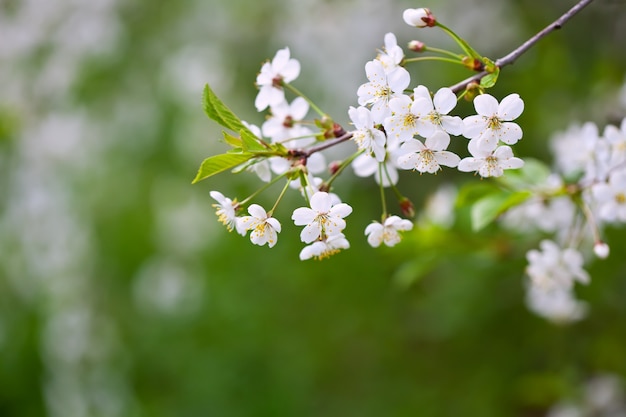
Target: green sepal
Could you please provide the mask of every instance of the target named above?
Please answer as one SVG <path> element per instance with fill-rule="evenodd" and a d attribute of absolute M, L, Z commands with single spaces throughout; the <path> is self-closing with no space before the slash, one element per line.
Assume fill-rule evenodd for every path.
<path fill-rule="evenodd" d="M 492 222 L 499 216 L 509 209 L 522 203 L 533 195 L 531 191 L 524 190 L 513 192 L 505 191 L 489 194 L 481 198 L 472 205 L 471 210 L 472 229 L 475 231 L 480 231 Z"/>
<path fill-rule="evenodd" d="M 242 123 L 241 119 L 232 112 L 215 94 L 211 89 L 208 84 L 206 84 L 203 93 L 203 107 L 205 112 L 209 118 L 215 121 L 222 126 L 236 132 L 239 132 L 243 130 L 249 132 L 249 129 Z"/>
<path fill-rule="evenodd" d="M 193 184 L 214 175 L 237 166 L 251 159 L 254 155 L 247 152 L 232 152 L 230 153 L 222 154 L 209 157 L 202 162 L 197 174 L 192 183 Z"/>

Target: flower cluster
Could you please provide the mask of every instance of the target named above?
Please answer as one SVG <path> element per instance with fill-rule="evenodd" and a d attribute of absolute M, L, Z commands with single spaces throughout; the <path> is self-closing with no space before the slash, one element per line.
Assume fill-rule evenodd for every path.
<path fill-rule="evenodd" d="M 364 229 L 370 246 L 394 246 L 401 241 L 401 233 L 413 229 L 412 221 L 387 212 L 383 188 L 393 187 L 405 217 L 414 217 L 413 205 L 395 187 L 399 179 L 398 169 L 436 175 L 445 166 L 467 172 L 475 172 L 482 177 L 500 177 L 506 169 L 520 168 L 524 161 L 513 156 L 510 146 L 522 137 L 521 128 L 513 122 L 523 111 L 524 105 L 518 94 L 507 95 L 500 103 L 482 90 L 474 99 L 476 114 L 463 118 L 451 114 L 460 98 L 451 88 L 443 87 L 432 94 L 426 86 L 418 85 L 410 90 L 411 76 L 405 67 L 410 62 L 393 33 L 384 35 L 384 45 L 375 58 L 365 64 L 365 74 L 368 80 L 356 92 L 358 107 L 350 107 L 347 113 L 355 129 L 347 132 L 291 84 L 299 77 L 301 67 L 299 61 L 291 57 L 289 48 L 280 49 L 272 60 L 264 63 L 255 81 L 259 90 L 254 103 L 258 111 L 270 111 L 261 127 L 243 121 L 227 127 L 239 129 L 242 125 L 254 137 L 231 138 L 230 143 L 234 146 L 241 144 L 240 150 L 255 149 L 236 170 L 253 172 L 267 185 L 251 196 L 240 201 L 230 199 L 216 191 L 211 192 L 220 222 L 243 236 L 249 232 L 252 243 L 274 247 L 282 224 L 272 215 L 288 187 L 299 189 L 308 206 L 295 209 L 291 217 L 296 226 L 304 226 L 299 238 L 308 245 L 300 252 L 300 259 L 324 258 L 350 246 L 343 232 L 346 225 L 344 218 L 353 210 L 336 195 L 329 193 L 332 183 L 347 166 L 351 166 L 358 177 L 374 176 L 381 189 L 383 211 L 380 221 L 374 221 Z M 325 142 L 332 140 L 337 144 L 350 139 L 356 146 L 356 153 L 342 161 L 327 165 L 322 151 L 329 147 Z M 286 185 L 272 209 L 268 211 L 258 204 L 249 204 L 252 197 L 282 178 L 286 180 Z M 433 27 L 439 24 L 429 9 L 407 9 L 402 16 L 408 24 L 415 27 Z M 467 137 L 470 156 L 464 158 L 449 150 L 452 136 Z M 318 113 L 319 119 L 307 120 L 310 109 Z M 326 180 L 318 176 L 328 170 L 332 176 Z M 249 214 L 241 217 L 237 213 L 246 207 Z M 296 96 L 290 103 L 287 98 L 287 92 Z M 219 115 L 226 110 L 219 108 L 214 112 Z"/>
<path fill-rule="evenodd" d="M 532 283 L 545 282 L 565 284 L 548 286 L 531 284 L 528 288 L 528 304 L 531 309 L 541 315 L 556 321 L 569 321 L 583 318 L 585 310 L 582 303 L 576 300 L 572 291 L 571 281 L 562 277 L 578 277 L 580 282 L 588 281 L 587 273 L 582 273 L 583 258 L 581 251 L 593 252 L 600 260 L 609 256 L 609 245 L 602 240 L 604 227 L 626 223 L 626 118 L 619 127 L 608 124 L 601 135 L 598 126 L 591 122 L 572 126 L 565 131 L 554 135 L 551 142 L 555 158 L 554 169 L 541 184 L 533 189 L 534 196 L 522 204 L 510 210 L 502 221 L 509 228 L 526 232 L 535 230 L 544 233 L 552 233 L 559 245 L 569 248 L 564 250 L 557 249 L 557 243 L 542 242 L 543 257 L 541 262 L 536 250 L 531 250 L 527 256 L 530 266 L 526 269 Z M 551 261 L 549 269 L 544 265 Z"/>
<path fill-rule="evenodd" d="M 296 226 L 302 226 L 299 239 L 307 245 L 299 253 L 300 260 L 325 258 L 351 246 L 343 232 L 353 208 L 334 193 L 334 181 L 350 166 L 358 177 L 373 177 L 380 190 L 382 212 L 380 220 L 371 222 L 363 231 L 371 247 L 394 246 L 400 242 L 402 233 L 413 229 L 414 206 L 396 187 L 400 178 L 399 170 L 416 171 L 420 174 L 437 174 L 446 167 L 505 182 L 504 171 L 525 167 L 525 162 L 513 154 L 513 147 L 524 135 L 516 121 L 524 111 L 524 101 L 514 92 L 499 100 L 484 91 L 496 83 L 504 59 L 493 62 L 479 54 L 457 35 L 438 21 L 428 8 L 406 9 L 403 14 L 405 23 L 418 28 L 439 27 L 461 47 L 462 54 L 429 47 L 418 41 L 409 42 L 409 50 L 414 53 L 431 52 L 438 56 L 408 57 L 393 33 L 387 33 L 377 56 L 365 64 L 366 81 L 356 91 L 357 106 L 350 106 L 347 112 L 353 128 L 347 131 L 291 84 L 300 74 L 300 62 L 291 57 L 289 48 L 280 49 L 272 60 L 264 63 L 255 81 L 259 90 L 254 103 L 257 110 L 270 112 L 260 127 L 240 120 L 209 91 L 205 91 L 207 114 L 240 136 L 225 135 L 226 140 L 233 148 L 229 153 L 205 160 L 208 168 L 199 170 L 197 180 L 227 169 L 253 172 L 266 184 L 244 200 L 231 200 L 216 190 L 212 192 L 219 222 L 242 235 L 249 234 L 252 243 L 274 247 L 282 224 L 273 216 L 286 191 L 291 188 L 298 190 L 307 204 L 292 211 L 291 218 Z M 527 301 L 530 309 L 552 320 L 563 322 L 578 320 L 584 316 L 587 307 L 574 296 L 574 282 L 587 283 L 590 278 L 584 268 L 584 245 L 592 246 L 597 257 L 606 258 L 610 248 L 601 238 L 603 226 L 626 221 L 626 122 L 625 118 L 620 127 L 608 126 L 601 136 L 596 125 L 589 123 L 556 136 L 553 143 L 556 159 L 554 172 L 520 190 L 510 198 L 499 197 L 486 203 L 505 201 L 502 207 L 489 206 L 491 221 L 501 214 L 504 225 L 526 233 L 535 228 L 544 235 L 539 248 L 527 252 Z M 453 62 L 479 73 L 458 84 L 433 90 L 419 83 L 413 84 L 407 65 L 429 59 Z M 270 211 L 250 201 L 279 180 L 286 183 Z M 345 159 L 327 164 L 323 151 L 348 141 L 356 146 L 355 151 Z M 404 218 L 387 211 L 386 188 L 393 190 Z M 472 101 L 474 111 L 464 117 L 453 114 L 461 98 Z M 452 137 L 461 138 L 462 146 L 452 146 Z M 464 148 L 468 149 L 466 156 L 455 153 Z M 545 233 L 553 234 L 553 240 L 545 239 Z M 237 214 L 247 207 L 247 215 Z M 287 93 L 296 97 L 288 102 Z M 307 120 L 311 111 L 316 117 Z"/>
<path fill-rule="evenodd" d="M 511 146 L 523 137 L 521 128 L 513 121 L 523 113 L 524 103 L 518 94 L 511 94 L 498 103 L 497 99 L 486 93 L 474 98 L 474 106 L 477 113 L 464 119 L 449 114 L 457 105 L 457 95 L 448 87 L 441 88 L 432 96 L 425 85 L 417 85 L 410 94 L 404 94 L 411 81 L 409 72 L 401 65 L 405 56 L 393 33 L 386 33 L 385 38 L 385 47 L 378 57 L 364 65 L 368 82 L 361 85 L 357 92 L 359 108 L 350 107 L 349 116 L 356 129 L 352 137 L 361 152 L 352 165 L 356 175 L 363 177 L 374 175 L 375 180 L 384 187 L 395 185 L 399 180 L 398 169 L 413 170 L 423 173 L 437 173 L 443 166 L 455 168 L 465 172 L 476 172 L 482 177 L 500 177 L 506 169 L 522 168 L 524 161 L 513 156 Z M 467 136 L 470 156 L 463 159 L 458 155 L 448 150 L 452 136 Z M 431 13 L 422 11 L 415 16 L 422 16 Z"/>

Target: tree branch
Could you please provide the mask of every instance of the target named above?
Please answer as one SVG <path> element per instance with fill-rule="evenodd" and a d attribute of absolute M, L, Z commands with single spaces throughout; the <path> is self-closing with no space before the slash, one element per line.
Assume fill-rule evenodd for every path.
<path fill-rule="evenodd" d="M 556 20 L 515 49 L 508 54 L 495 61 L 495 65 L 499 68 L 514 63 L 516 59 L 524 53 L 540 40 L 553 31 L 561 28 L 564 24 L 585 7 L 594 0 L 580 0 L 578 3 Z M 473 82 L 478 82 L 489 73 L 485 71 L 474 75 L 450 87 L 455 93 L 465 89 L 467 85 Z"/>

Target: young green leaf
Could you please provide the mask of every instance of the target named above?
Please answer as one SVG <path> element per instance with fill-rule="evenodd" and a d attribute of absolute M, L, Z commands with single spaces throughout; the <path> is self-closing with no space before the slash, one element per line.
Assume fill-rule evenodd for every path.
<path fill-rule="evenodd" d="M 471 213 L 472 227 L 474 231 L 479 231 L 485 227 L 510 208 L 520 204 L 529 198 L 533 194 L 528 191 L 519 191 L 517 192 L 502 192 L 490 194 L 478 200 L 471 208 Z"/>
<path fill-rule="evenodd" d="M 499 75 L 500 69 L 497 67 L 495 67 L 495 71 L 484 76 L 480 81 L 480 86 L 486 89 L 495 86 L 496 83 Z"/>
<path fill-rule="evenodd" d="M 202 163 L 195 178 L 192 182 L 192 185 L 202 180 L 219 173 L 237 166 L 245 162 L 254 156 L 253 154 L 245 152 L 239 153 L 230 153 L 217 155 L 206 158 Z"/>
<path fill-rule="evenodd" d="M 240 130 L 240 135 L 244 151 L 257 152 L 261 152 L 268 151 L 269 147 L 263 142 L 248 130 Z"/>
<path fill-rule="evenodd" d="M 234 114 L 215 94 L 211 89 L 208 84 L 206 84 L 203 93 L 203 104 L 204 110 L 208 117 L 224 127 L 237 132 L 243 130 L 250 131 L 242 122 L 241 119 Z"/>

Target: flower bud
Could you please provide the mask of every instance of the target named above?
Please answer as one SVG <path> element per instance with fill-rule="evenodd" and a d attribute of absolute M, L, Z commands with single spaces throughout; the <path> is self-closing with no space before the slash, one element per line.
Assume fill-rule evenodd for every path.
<path fill-rule="evenodd" d="M 408 218 L 412 218 L 415 217 L 415 209 L 413 204 L 408 198 L 404 197 L 402 197 L 399 202 L 400 208 L 403 215 Z"/>
<path fill-rule="evenodd" d="M 425 8 L 419 8 L 417 9 L 406 9 L 403 13 L 403 18 L 406 23 L 411 26 L 422 28 L 423 27 L 431 27 L 435 26 L 436 22 L 435 16 L 431 13 L 429 9 Z"/>
<path fill-rule="evenodd" d="M 328 168 L 331 175 L 333 175 L 338 172 L 341 166 L 342 165 L 340 161 L 333 161 L 329 163 Z"/>
<path fill-rule="evenodd" d="M 596 242 L 593 249 L 596 256 L 601 259 L 606 259 L 609 255 L 610 251 L 610 247 L 605 242 L 599 241 L 597 242 Z"/>
<path fill-rule="evenodd" d="M 412 51 L 417 52 L 421 52 L 425 49 L 426 45 L 422 42 L 417 40 L 413 40 L 408 43 L 408 48 Z"/>
<path fill-rule="evenodd" d="M 469 69 L 479 72 L 484 70 L 484 63 L 479 60 L 468 56 L 464 56 L 462 60 L 463 65 Z"/>
<path fill-rule="evenodd" d="M 481 89 L 480 84 L 477 82 L 473 81 L 466 85 L 466 92 L 463 97 L 466 101 L 471 102 L 473 101 L 476 96 L 480 93 Z"/>

